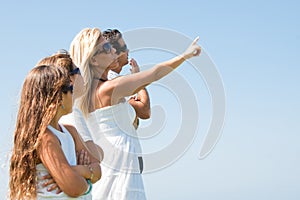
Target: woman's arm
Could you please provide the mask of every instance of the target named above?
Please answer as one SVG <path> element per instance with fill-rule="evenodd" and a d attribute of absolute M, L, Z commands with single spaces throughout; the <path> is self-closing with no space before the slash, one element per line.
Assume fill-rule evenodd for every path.
<path fill-rule="evenodd" d="M 138 118 L 145 119 L 149 119 L 151 114 L 150 104 L 150 100 L 149 95 L 145 87 L 138 92 L 136 97 L 131 97 L 128 101 L 132 106 L 135 110 Z"/>
<path fill-rule="evenodd" d="M 94 158 L 99 162 L 103 162 L 102 161 L 104 157 L 104 153 L 102 148 L 96 144 L 91 140 L 87 140 L 89 141 L 84 142 L 85 146 L 89 151 L 88 151 L 92 156 Z"/>
<path fill-rule="evenodd" d="M 79 135 L 80 135 L 80 139 L 85 143 L 85 146 L 91 151 L 89 151 L 95 159 L 97 159 L 100 163 L 103 159 L 103 152 L 101 148 L 96 144 L 93 142 L 91 133 L 87 125 L 87 123 L 81 111 L 75 106 L 74 106 L 71 114 L 61 117 L 62 118 L 58 121 L 66 127 L 75 127 L 75 123 L 76 125 L 75 133 L 76 131 L 78 136 Z M 74 134 L 73 137 L 74 139 Z"/>
<path fill-rule="evenodd" d="M 118 103 L 119 99 L 128 96 L 132 95 L 136 93 L 141 89 L 151 83 L 160 79 L 168 74 L 175 69 L 186 60 L 194 56 L 198 56 L 200 54 L 201 50 L 200 46 L 197 43 L 199 38 L 197 37 L 187 49 L 184 53 L 169 60 L 156 65 L 152 68 L 141 72 L 119 77 L 110 81 L 105 82 L 107 88 L 110 88 L 106 92 L 111 98 L 111 105 Z"/>
<path fill-rule="evenodd" d="M 65 128 L 69 131 L 73 138 L 75 143 L 75 148 L 76 152 L 81 152 L 82 150 L 86 152 L 87 152 L 88 155 L 87 155 L 90 159 L 90 164 L 85 166 L 86 165 L 78 165 L 71 167 L 75 170 L 82 176 L 87 179 L 90 179 L 92 183 L 96 182 L 101 178 L 101 174 L 100 161 L 102 161 L 103 157 L 103 151 L 99 152 L 100 149 L 103 150 L 91 141 L 89 144 L 91 146 L 90 148 L 86 146 L 86 144 L 82 139 L 78 133 L 75 127 L 70 125 L 65 125 Z"/>
<path fill-rule="evenodd" d="M 150 100 L 149 95 L 145 87 L 136 94 L 136 96 L 130 98 L 128 101 L 133 107 L 135 109 L 137 117 L 143 119 L 149 119 L 150 117 L 151 112 L 150 107 Z M 130 68 L 131 73 L 136 73 L 140 72 L 140 69 L 136 61 L 132 58 L 130 61 L 131 69 Z M 138 120 L 137 118 L 136 120 Z"/>
<path fill-rule="evenodd" d="M 85 178 L 84 178 L 79 174 L 75 171 L 72 168 L 68 163 L 62 150 L 60 143 L 58 139 L 51 131 L 47 129 L 42 139 L 41 145 L 38 152 L 40 158 L 45 167 L 46 167 L 54 180 L 61 190 L 69 196 L 72 197 L 77 197 L 85 193 L 89 186 Z"/>

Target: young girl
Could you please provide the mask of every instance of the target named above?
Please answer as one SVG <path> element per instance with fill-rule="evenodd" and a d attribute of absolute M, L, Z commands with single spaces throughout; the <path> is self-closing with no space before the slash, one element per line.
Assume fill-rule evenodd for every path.
<path fill-rule="evenodd" d="M 10 179 L 9 183 L 10 189 L 10 199 L 47 199 L 51 198 L 60 199 L 72 199 L 72 197 L 79 199 L 91 199 L 90 191 L 92 187 L 91 182 L 95 182 L 100 179 L 101 174 L 99 162 L 92 160 L 89 165 L 76 165 L 76 151 L 87 150 L 81 141 L 76 129 L 69 127 L 69 130 L 58 122 L 60 117 L 72 111 L 72 97 L 73 87 L 70 83 L 68 71 L 64 68 L 56 66 L 46 65 L 41 65 L 32 69 L 27 76 L 23 84 L 19 108 L 14 135 L 14 145 L 10 165 Z M 62 191 L 58 195 L 56 191 L 49 191 L 42 185 L 44 181 L 37 177 L 40 177 L 49 173 Z"/>

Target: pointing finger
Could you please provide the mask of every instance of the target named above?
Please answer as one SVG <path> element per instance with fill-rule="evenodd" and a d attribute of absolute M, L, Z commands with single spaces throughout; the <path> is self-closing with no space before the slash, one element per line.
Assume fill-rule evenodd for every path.
<path fill-rule="evenodd" d="M 199 40 L 199 36 L 198 36 L 194 39 L 193 44 L 196 44 Z"/>

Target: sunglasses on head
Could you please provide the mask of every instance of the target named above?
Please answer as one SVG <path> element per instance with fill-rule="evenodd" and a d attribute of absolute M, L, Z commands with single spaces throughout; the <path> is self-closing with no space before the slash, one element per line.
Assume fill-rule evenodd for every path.
<path fill-rule="evenodd" d="M 69 75 L 72 76 L 76 74 L 81 74 L 80 71 L 80 69 L 78 67 L 76 68 L 71 71 L 70 71 Z"/>
<path fill-rule="evenodd" d="M 107 29 L 107 30 L 103 32 L 103 35 L 106 39 L 111 40 L 117 40 L 122 37 L 122 35 L 120 31 L 116 29 Z"/>
<path fill-rule="evenodd" d="M 65 86 L 62 88 L 62 92 L 66 94 L 66 92 L 67 94 L 69 90 L 72 94 L 73 92 L 73 85 L 68 85 L 70 86 Z"/>
<path fill-rule="evenodd" d="M 59 49 L 55 54 L 62 54 L 70 56 L 69 52 L 67 50 L 63 49 Z"/>
<path fill-rule="evenodd" d="M 98 54 L 104 53 L 108 54 L 111 53 L 112 47 L 110 43 L 108 41 L 107 43 L 105 43 L 102 45 L 102 49 L 101 50 L 99 49 L 95 52 L 94 56 Z"/>

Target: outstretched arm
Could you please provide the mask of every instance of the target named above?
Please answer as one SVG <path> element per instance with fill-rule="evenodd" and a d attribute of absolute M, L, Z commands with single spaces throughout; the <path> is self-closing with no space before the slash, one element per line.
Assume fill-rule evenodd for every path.
<path fill-rule="evenodd" d="M 112 105 L 117 103 L 121 98 L 132 95 L 136 93 L 140 90 L 145 87 L 149 84 L 160 79 L 168 74 L 175 69 L 186 60 L 194 56 L 198 56 L 200 54 L 201 50 L 200 46 L 197 43 L 199 39 L 198 36 L 187 49 L 184 53 L 169 60 L 158 64 L 152 68 L 141 72 L 125 76 L 120 77 L 116 79 L 110 81 L 109 84 L 111 88 L 109 91 L 112 98 L 111 100 Z"/>

